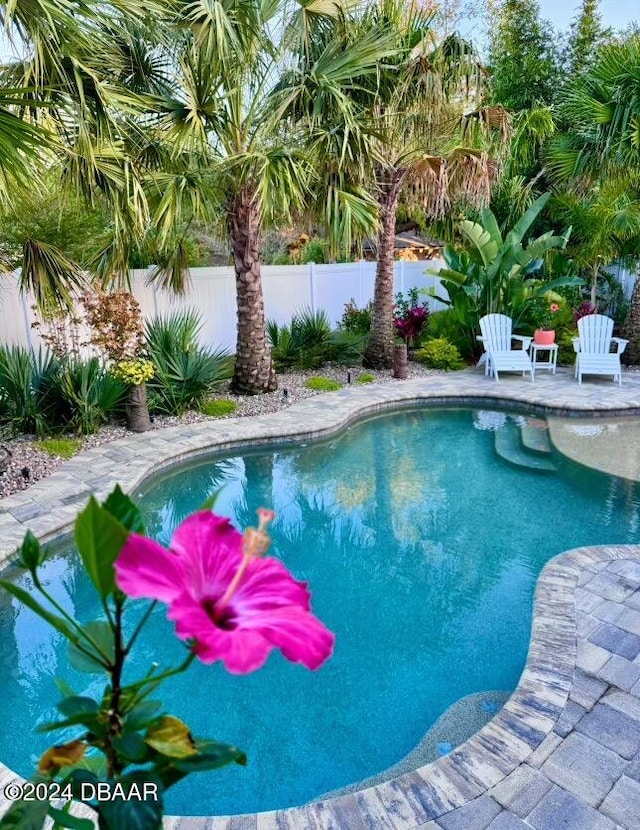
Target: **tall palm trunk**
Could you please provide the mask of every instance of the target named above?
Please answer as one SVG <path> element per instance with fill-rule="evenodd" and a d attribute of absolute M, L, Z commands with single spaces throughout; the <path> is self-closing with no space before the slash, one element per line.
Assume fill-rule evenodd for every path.
<path fill-rule="evenodd" d="M 630 301 L 629 313 L 624 328 L 624 337 L 629 340 L 628 346 L 624 353 L 623 358 L 627 364 L 634 365 L 640 364 L 640 277 L 637 277 L 635 282 L 634 287 Z"/>
<path fill-rule="evenodd" d="M 236 276 L 237 314 L 237 341 L 235 367 L 231 388 L 234 393 L 251 395 L 274 391 L 277 386 L 266 329 L 260 267 L 259 245 L 261 218 L 253 187 L 247 185 L 235 195 L 228 218 L 228 225 Z"/>
<path fill-rule="evenodd" d="M 403 177 L 403 171 L 392 170 L 385 175 L 378 187 L 378 201 L 380 209 L 380 228 L 378 236 L 378 253 L 370 338 L 363 357 L 363 365 L 368 368 L 383 369 L 392 367 L 394 338 L 393 309 L 394 245 L 396 214 Z"/>

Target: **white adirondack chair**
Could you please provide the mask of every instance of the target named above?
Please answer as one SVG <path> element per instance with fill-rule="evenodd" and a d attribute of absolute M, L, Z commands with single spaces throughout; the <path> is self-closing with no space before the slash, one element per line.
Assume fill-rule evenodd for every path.
<path fill-rule="evenodd" d="M 618 384 L 622 385 L 622 374 L 620 356 L 624 351 L 628 343 L 626 339 L 612 337 L 613 325 L 613 320 L 607 316 L 598 314 L 583 316 L 578 322 L 578 330 L 579 336 L 572 341 L 576 353 L 575 376 L 581 384 L 583 374 L 604 375 L 611 375 L 614 381 L 618 379 Z M 615 351 L 610 350 L 613 343 Z"/>
<path fill-rule="evenodd" d="M 532 364 L 528 351 L 532 338 L 512 334 L 512 319 L 502 314 L 489 314 L 480 319 L 481 338 L 485 351 L 485 375 L 493 374 L 498 382 L 500 371 L 507 372 L 522 372 L 523 376 L 529 371 L 533 383 L 534 373 Z M 514 349 L 511 344 L 514 339 L 522 344 L 520 348 Z"/>

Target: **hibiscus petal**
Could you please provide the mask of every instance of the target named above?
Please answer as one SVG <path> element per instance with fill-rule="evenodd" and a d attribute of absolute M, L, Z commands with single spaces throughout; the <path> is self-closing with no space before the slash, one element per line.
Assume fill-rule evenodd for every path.
<path fill-rule="evenodd" d="M 263 665 L 274 646 L 257 630 L 246 630 L 239 627 L 229 630 L 225 630 L 217 626 L 202 607 L 187 594 L 183 594 L 171 604 L 168 617 L 176 622 L 176 632 L 179 638 L 187 640 L 192 639 L 196 641 L 194 650 L 201 661 L 207 665 L 221 659 L 229 673 L 244 674 L 254 671 Z"/>
<path fill-rule="evenodd" d="M 310 610 L 310 595 L 306 583 L 296 580 L 279 560 L 272 557 L 264 557 L 250 562 L 230 603 L 237 614 L 242 617 L 259 614 L 266 610 L 287 606 L 297 606 L 305 610 Z"/>
<path fill-rule="evenodd" d="M 262 613 L 254 618 L 242 622 L 243 629 L 250 628 L 260 632 L 264 637 L 280 649 L 285 658 L 293 662 L 301 663 L 311 670 L 317 669 L 332 655 L 335 637 L 315 616 L 295 606 Z"/>
<path fill-rule="evenodd" d="M 216 636 L 211 636 L 204 640 L 198 640 L 195 650 L 200 660 L 206 664 L 213 663 L 220 658 L 229 674 L 245 674 L 253 672 L 263 666 L 274 646 L 258 632 L 238 629 L 232 632 L 222 632 L 217 629 Z"/>
<path fill-rule="evenodd" d="M 231 525 L 229 519 L 217 516 L 206 510 L 191 515 L 179 525 L 172 538 L 171 548 L 182 561 L 188 574 L 192 592 L 195 598 L 222 596 L 235 574 L 242 560 L 242 534 Z"/>
<path fill-rule="evenodd" d="M 175 555 L 153 540 L 131 532 L 115 563 L 116 581 L 119 588 L 128 596 L 151 598 L 170 604 L 184 589 L 185 576 L 183 566 Z"/>

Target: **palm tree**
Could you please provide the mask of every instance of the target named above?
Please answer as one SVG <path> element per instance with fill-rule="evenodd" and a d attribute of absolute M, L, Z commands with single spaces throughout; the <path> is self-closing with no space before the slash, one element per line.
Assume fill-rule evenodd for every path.
<path fill-rule="evenodd" d="M 359 40 L 353 38 L 346 48 L 336 48 L 336 43 L 344 44 L 343 33 L 359 16 L 336 3 L 319 4 L 305 0 L 296 4 L 296 12 L 284 21 L 276 16 L 277 7 L 254 0 L 218 6 L 218 16 L 212 16 L 205 0 L 189 5 L 189 30 L 177 41 L 174 60 L 177 69 L 172 93 L 153 97 L 158 116 L 154 138 L 171 151 L 160 159 L 149 179 L 157 188 L 158 202 L 154 217 L 165 250 L 169 250 L 174 226 L 197 215 L 209 222 L 221 220 L 230 241 L 236 277 L 238 327 L 233 390 L 246 395 L 275 390 L 276 382 L 266 330 L 259 254 L 260 234 L 265 222 L 290 222 L 295 215 L 303 213 L 313 198 L 312 187 L 317 179 L 313 146 L 302 138 L 300 124 L 290 116 L 294 101 L 309 100 L 309 77 L 300 71 L 301 55 L 310 54 L 310 42 L 321 32 L 328 34 L 314 64 L 313 84 L 323 92 L 314 102 L 320 124 L 325 107 L 342 108 L 345 124 L 353 114 L 343 88 L 351 86 L 353 77 L 373 76 L 391 48 L 376 31 Z M 340 206 L 355 204 L 346 189 L 338 201 Z M 296 78 L 285 94 L 281 80 Z M 348 238 L 350 223 L 343 224 L 343 235 Z"/>
<path fill-rule="evenodd" d="M 569 254 L 580 268 L 589 274 L 590 280 L 590 303 L 597 308 L 598 278 L 602 267 L 624 256 L 626 250 L 640 250 L 640 198 L 631 196 L 627 183 L 612 178 L 582 197 L 570 192 L 561 193 L 554 199 L 554 213 L 572 227 L 571 243 L 568 250 Z"/>
<path fill-rule="evenodd" d="M 640 35 L 634 34 L 625 40 L 608 44 L 599 50 L 594 61 L 565 89 L 562 112 L 569 128 L 551 143 L 548 153 L 549 168 L 561 192 L 557 202 L 561 211 L 573 216 L 578 238 L 584 243 L 577 253 L 590 268 L 592 280 L 591 299 L 594 306 L 600 265 L 618 259 L 638 260 L 640 256 L 640 143 L 637 138 L 640 119 L 640 101 L 637 90 L 640 77 Z M 629 350 L 630 359 L 640 358 L 640 289 L 633 292 L 626 332 L 632 344 Z"/>
<path fill-rule="evenodd" d="M 123 25 L 130 15 L 138 16 L 141 8 L 129 0 L 115 0 L 111 3 L 85 2 L 58 3 L 53 0 L 18 1 L 0 5 L 0 17 L 19 57 L 0 67 L 0 145 L 3 149 L 0 165 L 0 203 L 9 204 L 11 196 L 32 188 L 34 182 L 49 178 L 54 169 L 74 191 L 83 193 L 90 201 L 107 196 L 117 225 L 117 210 L 124 205 L 129 214 L 144 212 L 144 205 L 134 198 L 139 191 L 122 171 L 119 126 L 123 109 L 135 107 L 136 101 L 120 84 L 120 77 L 130 70 L 133 61 L 113 35 L 114 27 Z M 80 267 L 54 247 L 34 239 L 26 239 L 20 279 L 22 290 L 31 290 L 38 306 L 45 312 L 71 308 L 73 291 L 85 285 Z M 162 12 L 161 0 L 152 0 L 146 11 Z M 16 152 L 19 157 L 17 163 L 12 157 Z"/>
<path fill-rule="evenodd" d="M 364 356 L 364 365 L 379 368 L 391 366 L 393 346 L 393 261 L 396 214 L 401 191 L 409 194 L 432 215 L 441 215 L 449 205 L 448 189 L 454 180 L 476 198 L 486 197 L 488 180 L 486 156 L 482 150 L 467 152 L 456 145 L 459 103 L 450 103 L 463 88 L 462 78 L 473 88 L 475 59 L 468 45 L 451 36 L 437 46 L 434 39 L 431 14 L 413 3 L 408 5 L 398 0 L 374 0 L 363 12 L 355 32 L 361 44 L 372 36 L 384 36 L 391 45 L 387 58 L 378 65 L 375 75 L 355 74 L 345 100 L 323 112 L 324 125 L 313 120 L 314 108 L 298 106 L 299 123 L 310 122 L 314 151 L 321 164 L 321 178 L 331 186 L 324 200 L 331 209 L 341 198 L 349 220 L 343 218 L 341 227 L 349 225 L 359 233 L 371 228 L 372 207 L 378 214 L 378 257 L 370 338 Z M 332 238 L 335 234 L 337 210 L 323 211 Z M 312 78 L 317 54 L 308 49 L 306 75 Z M 441 153 L 444 148 L 451 151 L 445 158 Z"/>
<path fill-rule="evenodd" d="M 481 144 L 463 145 L 463 123 L 460 118 L 464 89 L 473 89 L 477 81 L 475 57 L 468 44 L 452 36 L 435 48 L 424 20 L 420 15 L 408 22 L 409 43 L 420 39 L 405 52 L 405 60 L 380 85 L 374 114 L 375 131 L 381 138 L 374 171 L 374 195 L 379 207 L 378 256 L 372 315 L 371 335 L 362 361 L 367 368 L 388 368 L 392 361 L 394 335 L 393 310 L 394 241 L 397 210 L 401 193 L 407 201 L 417 203 L 430 218 L 443 218 L 456 198 L 475 205 L 487 204 L 490 193 L 490 169 L 488 152 Z M 484 128 L 506 120 L 506 113 L 500 108 L 473 112 L 468 121 Z"/>

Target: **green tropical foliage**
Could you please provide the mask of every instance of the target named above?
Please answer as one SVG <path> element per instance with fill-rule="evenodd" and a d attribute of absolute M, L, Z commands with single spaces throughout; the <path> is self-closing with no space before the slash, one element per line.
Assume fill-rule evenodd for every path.
<path fill-rule="evenodd" d="M 51 424 L 58 420 L 65 406 L 55 391 L 61 368 L 58 360 L 48 353 L 39 351 L 36 355 L 21 347 L 0 345 L 0 415 L 2 423 L 14 434 L 31 434 L 42 435 L 47 432 Z"/>
<path fill-rule="evenodd" d="M 514 326 L 524 317 L 529 302 L 549 291 L 580 282 L 575 276 L 563 276 L 547 282 L 540 277 L 547 256 L 550 252 L 565 249 L 570 233 L 570 228 L 558 236 L 552 231 L 548 231 L 535 238 L 525 239 L 532 225 L 550 198 L 550 194 L 544 194 L 526 211 L 515 225 L 505 235 L 501 231 L 494 215 L 488 207 L 481 211 L 480 222 L 461 221 L 459 229 L 466 242 L 463 248 L 445 247 L 443 255 L 448 267 L 437 272 L 448 292 L 448 297 L 436 296 L 444 304 L 451 307 L 472 351 L 476 348 L 475 338 L 479 331 L 479 318 L 489 313 L 503 313 L 514 319 Z"/>
<path fill-rule="evenodd" d="M 314 312 L 309 309 L 304 309 L 293 316 L 290 325 L 279 325 L 274 321 L 268 321 L 267 328 L 275 364 L 278 369 L 314 369 L 330 362 L 345 365 L 355 365 L 361 361 L 366 336 L 346 329 L 333 330 L 326 312 L 321 310 Z"/>
<path fill-rule="evenodd" d="M 114 418 L 117 413 L 122 414 L 128 386 L 107 370 L 97 357 L 86 361 L 67 361 L 63 366 L 57 380 L 62 398 L 69 404 L 70 416 L 68 426 L 80 434 L 87 435 L 97 432 L 101 425 Z"/>
<path fill-rule="evenodd" d="M 84 361 L 57 358 L 48 352 L 33 353 L 21 347 L 8 347 L 0 346 L 0 422 L 14 434 L 34 434 L 40 437 L 64 431 L 73 431 L 85 435 L 95 433 L 102 424 L 121 414 L 127 387 L 112 376 L 96 358 Z"/>
<path fill-rule="evenodd" d="M 193 310 L 177 311 L 167 317 L 157 316 L 146 323 L 146 351 L 154 367 L 154 376 L 147 384 L 150 410 L 172 415 L 180 415 L 189 409 L 199 409 L 209 394 L 220 389 L 231 376 L 234 364 L 226 349 L 209 350 L 201 346 L 199 339 L 199 334 L 202 324 L 199 314 Z"/>
<path fill-rule="evenodd" d="M 558 182 L 573 183 L 582 187 L 606 178 L 621 176 L 632 182 L 640 169 L 640 106 L 638 92 L 640 77 L 640 35 L 635 34 L 624 40 L 611 42 L 600 48 L 591 66 L 573 79 L 564 92 L 561 110 L 562 117 L 566 120 L 567 128 L 551 145 L 549 152 L 549 166 Z"/>

